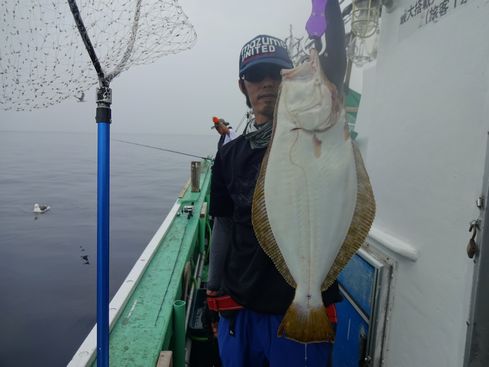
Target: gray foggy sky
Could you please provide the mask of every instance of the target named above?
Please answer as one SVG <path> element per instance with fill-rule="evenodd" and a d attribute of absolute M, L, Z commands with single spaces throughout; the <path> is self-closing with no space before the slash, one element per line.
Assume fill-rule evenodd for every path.
<path fill-rule="evenodd" d="M 135 132 L 165 134 L 213 134 L 210 129 L 212 116 L 216 115 L 229 121 L 236 127 L 246 110 L 245 100 L 239 90 L 237 82 L 239 52 L 243 44 L 257 34 L 267 33 L 284 39 L 289 33 L 289 25 L 292 24 L 296 36 L 305 35 L 304 26 L 310 14 L 311 0 L 251 0 L 243 1 L 205 0 L 179 0 L 180 4 L 197 32 L 197 42 L 193 48 L 175 55 L 164 56 L 152 64 L 134 66 L 112 81 L 111 86 L 113 95 L 111 132 L 124 133 Z M 79 103 L 73 98 L 45 109 L 25 112 L 0 111 L 0 130 L 80 131 L 85 132 L 96 132 L 95 115 L 95 86 L 87 92 L 86 103 Z"/>

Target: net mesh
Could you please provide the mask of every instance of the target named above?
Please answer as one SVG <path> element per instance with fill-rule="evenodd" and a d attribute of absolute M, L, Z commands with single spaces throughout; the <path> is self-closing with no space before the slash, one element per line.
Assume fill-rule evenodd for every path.
<path fill-rule="evenodd" d="M 0 108 L 7 110 L 27 111 L 50 106 L 71 97 L 83 100 L 86 91 L 99 81 L 97 75 L 81 38 L 68 4 L 65 0 L 0 0 L 1 32 L 0 57 L 0 81 L 2 88 L 0 99 Z M 176 1 L 168 0 L 78 0 L 77 4 L 88 34 L 106 77 L 110 80 L 133 65 L 150 63 L 165 55 L 176 53 L 190 48 L 195 44 L 196 34 L 186 15 Z"/>

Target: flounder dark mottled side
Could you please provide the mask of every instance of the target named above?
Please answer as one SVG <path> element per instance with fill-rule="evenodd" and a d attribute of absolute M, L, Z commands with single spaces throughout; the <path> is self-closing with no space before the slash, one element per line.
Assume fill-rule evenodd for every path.
<path fill-rule="evenodd" d="M 274 121 L 272 138 L 262 163 L 253 199 L 252 222 L 258 241 L 286 281 L 296 289 L 294 300 L 288 309 L 279 328 L 278 334 L 303 343 L 330 341 L 334 339 L 334 331 L 326 315 L 320 293 L 329 287 L 349 260 L 364 242 L 375 216 L 375 202 L 368 176 L 360 153 L 350 138 L 343 110 L 334 86 L 328 81 L 322 72 L 317 53 L 313 50 L 309 61 L 293 69 L 284 71 Z"/>

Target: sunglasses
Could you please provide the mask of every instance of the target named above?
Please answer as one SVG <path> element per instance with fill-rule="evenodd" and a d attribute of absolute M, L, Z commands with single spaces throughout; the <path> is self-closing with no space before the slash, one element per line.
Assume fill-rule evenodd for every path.
<path fill-rule="evenodd" d="M 273 81 L 281 81 L 282 78 L 281 73 L 281 68 L 277 66 L 258 66 L 246 71 L 241 78 L 249 82 L 256 83 L 263 81 L 266 77 L 270 77 Z"/>

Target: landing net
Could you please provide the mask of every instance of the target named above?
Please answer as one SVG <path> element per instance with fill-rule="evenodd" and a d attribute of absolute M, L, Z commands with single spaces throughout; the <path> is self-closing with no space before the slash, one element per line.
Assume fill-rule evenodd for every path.
<path fill-rule="evenodd" d="M 98 82 L 98 78 L 79 33 L 69 6 L 66 0 L 0 0 L 0 82 L 1 86 L 0 99 L 0 108 L 4 110 L 27 111 L 50 106 L 69 98 L 82 101 L 87 90 Z M 133 65 L 148 64 L 165 55 L 177 53 L 192 47 L 196 40 L 196 33 L 176 0 L 77 0 L 78 8 L 107 80 L 109 81 Z"/>

